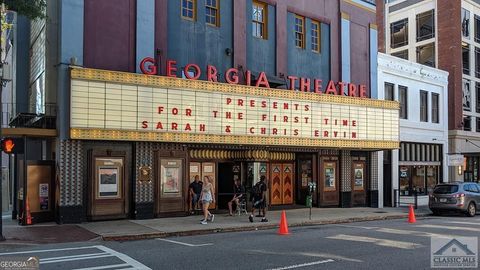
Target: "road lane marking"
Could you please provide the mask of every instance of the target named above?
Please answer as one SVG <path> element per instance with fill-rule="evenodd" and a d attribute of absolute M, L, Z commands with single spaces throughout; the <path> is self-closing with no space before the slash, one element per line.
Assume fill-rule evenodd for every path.
<path fill-rule="evenodd" d="M 418 231 L 403 230 L 397 229 L 385 228 L 381 228 L 375 231 L 379 232 L 403 235 L 409 235 L 422 237 L 426 237 L 445 238 L 451 238 L 454 236 L 450 235 L 446 235 L 433 233 Z"/>
<path fill-rule="evenodd" d="M 347 235 L 343 234 L 338 234 L 340 235 L 330 236 L 325 238 L 338 240 L 353 241 L 360 242 L 373 243 L 376 245 L 395 248 L 408 249 L 413 249 L 422 247 L 422 245 L 417 243 L 409 242 L 398 241 L 385 239 L 360 236 Z"/>
<path fill-rule="evenodd" d="M 178 244 L 191 247 L 197 247 L 213 245 L 213 243 L 199 244 L 191 244 L 183 242 L 176 241 L 172 240 L 166 239 L 157 238 L 157 240 L 162 241 Z"/>
<path fill-rule="evenodd" d="M 479 226 L 480 224 L 480 223 L 476 222 L 477 223 L 473 222 L 469 222 L 455 221 L 444 221 L 447 223 L 461 224 L 470 225 L 474 225 Z"/>
<path fill-rule="evenodd" d="M 327 260 L 318 261 L 307 263 L 299 264 L 288 266 L 276 268 L 268 269 L 269 270 L 283 270 L 299 268 L 309 266 L 322 264 L 327 263 L 333 262 L 335 261 L 331 259 L 327 259 Z"/>
<path fill-rule="evenodd" d="M 101 258 L 110 257 L 114 257 L 113 255 L 109 254 L 105 254 L 103 255 L 97 255 L 88 257 L 72 256 L 72 258 L 67 258 L 55 260 L 49 260 L 45 261 L 45 259 L 40 259 L 40 264 L 46 264 L 64 262 L 75 261 L 84 260 Z"/>
<path fill-rule="evenodd" d="M 121 270 L 128 269 L 133 269 L 131 268 L 123 268 L 124 267 L 131 266 L 127 263 L 123 264 L 110 265 L 102 266 L 86 268 L 81 268 L 71 269 L 74 270 L 94 270 L 109 269 L 114 268 L 116 269 L 121 268 L 123 269 Z"/>
<path fill-rule="evenodd" d="M 360 226 L 349 225 L 339 224 L 335 224 L 334 226 L 340 227 L 355 228 L 367 229 L 368 230 L 377 229 L 381 227 L 376 227 Z"/>
<path fill-rule="evenodd" d="M 121 253 L 107 247 L 103 246 L 99 245 L 101 246 L 97 246 L 97 248 L 105 252 L 107 252 L 117 257 L 127 263 L 131 265 L 134 269 L 143 270 L 150 270 L 152 269 L 144 265 L 130 257 L 125 254 Z"/>
<path fill-rule="evenodd" d="M 87 246 L 83 247 L 67 248 L 55 249 L 37 250 L 24 251 L 14 252 L 0 253 L 0 256 L 5 255 L 21 254 L 32 253 L 52 252 L 61 251 L 77 250 L 82 249 L 93 249 L 97 247 L 98 246 Z"/>
<path fill-rule="evenodd" d="M 457 226 L 451 226 L 439 225 L 427 224 L 423 224 L 421 225 L 415 225 L 416 227 L 429 228 L 435 228 L 453 230 L 460 230 L 467 231 L 480 232 L 480 228 L 461 227 Z"/>

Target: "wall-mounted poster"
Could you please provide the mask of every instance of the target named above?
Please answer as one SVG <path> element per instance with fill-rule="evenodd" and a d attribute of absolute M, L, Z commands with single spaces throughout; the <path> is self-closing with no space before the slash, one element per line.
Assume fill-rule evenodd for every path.
<path fill-rule="evenodd" d="M 162 194 L 171 194 L 180 195 L 182 184 L 182 160 L 161 160 L 161 186 Z"/>
<path fill-rule="evenodd" d="M 335 163 L 325 163 L 324 167 L 325 185 L 325 189 L 328 190 L 335 190 L 335 181 L 336 183 L 335 174 L 336 176 L 335 167 Z"/>
<path fill-rule="evenodd" d="M 104 166 L 100 166 L 98 169 L 99 189 L 98 187 L 99 193 L 99 197 L 118 197 L 119 193 L 119 167 Z"/>
<path fill-rule="evenodd" d="M 354 190 L 363 190 L 364 188 L 364 168 L 363 164 L 359 163 L 355 164 L 354 165 Z"/>

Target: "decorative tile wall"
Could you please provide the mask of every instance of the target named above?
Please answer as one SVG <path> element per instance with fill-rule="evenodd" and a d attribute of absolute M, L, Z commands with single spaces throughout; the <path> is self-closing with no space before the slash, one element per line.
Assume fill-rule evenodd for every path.
<path fill-rule="evenodd" d="M 75 206 L 82 205 L 85 192 L 85 183 L 83 183 L 84 176 L 87 172 L 86 163 L 86 158 L 83 154 L 82 147 L 82 141 L 68 140 L 60 141 L 60 155 L 58 169 L 59 172 L 60 198 L 59 202 L 60 206 Z"/>
<path fill-rule="evenodd" d="M 154 167 L 153 160 L 154 156 L 153 155 L 154 147 L 158 144 L 149 142 L 136 142 L 135 165 L 135 173 L 134 177 L 136 185 L 135 200 L 136 203 L 154 202 L 154 186 L 153 171 Z M 149 166 L 151 169 L 150 177 L 150 181 L 139 181 L 139 168 L 142 166 Z"/>
<path fill-rule="evenodd" d="M 378 190 L 378 152 L 373 152 L 371 153 L 370 154 L 370 159 L 371 177 L 370 190 Z"/>
<path fill-rule="evenodd" d="M 351 176 L 352 166 L 352 159 L 350 151 L 347 151 L 343 150 L 342 152 L 341 150 L 341 165 L 340 163 L 341 171 L 341 188 L 342 192 L 346 192 L 351 191 L 351 182 L 352 174 Z"/>

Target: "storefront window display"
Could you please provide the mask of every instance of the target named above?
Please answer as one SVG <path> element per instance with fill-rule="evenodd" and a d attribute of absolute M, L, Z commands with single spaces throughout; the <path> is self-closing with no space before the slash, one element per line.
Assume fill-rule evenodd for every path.
<path fill-rule="evenodd" d="M 468 182 L 479 182 L 479 173 L 478 173 L 480 162 L 480 157 L 476 156 L 468 156 L 465 158 L 464 165 L 464 169 L 465 167 L 464 174 L 464 180 Z"/>
<path fill-rule="evenodd" d="M 399 173 L 399 180 L 400 196 L 410 196 L 414 195 L 414 191 L 416 191 L 418 195 L 426 195 L 432 192 L 434 187 L 438 183 L 439 177 L 439 170 L 440 166 L 430 166 L 427 165 L 423 166 L 400 166 Z"/>

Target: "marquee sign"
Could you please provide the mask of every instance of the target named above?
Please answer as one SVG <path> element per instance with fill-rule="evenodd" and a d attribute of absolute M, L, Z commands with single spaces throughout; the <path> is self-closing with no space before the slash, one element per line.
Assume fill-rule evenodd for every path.
<path fill-rule="evenodd" d="M 254 87 L 154 76 L 89 69 L 73 69 L 71 87 L 71 138 L 76 139 L 138 140 L 179 142 L 224 143 L 275 145 L 340 147 L 359 148 L 398 148 L 398 103 L 394 102 L 300 92 L 272 89 L 267 90 Z"/>

